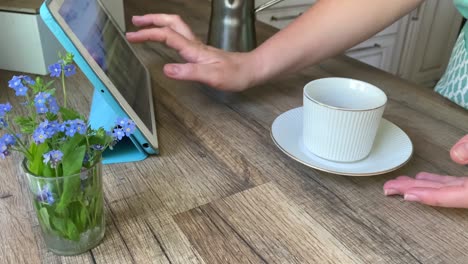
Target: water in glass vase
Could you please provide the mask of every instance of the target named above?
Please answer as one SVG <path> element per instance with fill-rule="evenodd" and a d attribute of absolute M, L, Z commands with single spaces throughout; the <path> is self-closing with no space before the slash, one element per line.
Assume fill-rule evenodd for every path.
<path fill-rule="evenodd" d="M 60 177 L 42 177 L 31 174 L 26 168 L 26 162 L 23 162 L 23 169 L 28 180 L 32 203 L 35 209 L 41 229 L 45 243 L 50 250 L 59 255 L 75 255 L 85 252 L 98 245 L 104 236 L 105 230 L 105 221 L 103 203 L 102 164 L 100 161 L 89 168 L 83 168 L 79 174 Z"/>

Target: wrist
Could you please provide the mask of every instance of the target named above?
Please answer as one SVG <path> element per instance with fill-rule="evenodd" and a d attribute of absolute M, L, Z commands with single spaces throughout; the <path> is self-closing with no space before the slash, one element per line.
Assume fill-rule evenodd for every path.
<path fill-rule="evenodd" d="M 248 87 L 256 86 L 261 84 L 265 82 L 269 79 L 268 74 L 269 70 L 268 68 L 268 64 L 262 57 L 258 49 L 256 49 L 247 53 L 246 54 L 246 58 L 244 62 L 243 68 L 246 69 L 248 78 L 247 79 Z"/>

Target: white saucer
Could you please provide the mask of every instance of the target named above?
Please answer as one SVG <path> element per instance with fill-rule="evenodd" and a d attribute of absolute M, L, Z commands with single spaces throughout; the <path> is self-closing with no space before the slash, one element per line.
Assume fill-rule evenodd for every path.
<path fill-rule="evenodd" d="M 382 119 L 372 150 L 368 157 L 360 161 L 348 163 L 335 162 L 323 159 L 313 154 L 306 150 L 302 143 L 303 119 L 302 106 L 288 111 L 282 114 L 273 122 L 271 134 L 275 143 L 285 154 L 307 166 L 323 171 L 336 174 L 351 176 L 368 176 L 382 174 L 398 169 L 408 162 L 412 155 L 413 151 L 413 146 L 411 141 L 404 131 L 392 123 L 387 120 Z"/>

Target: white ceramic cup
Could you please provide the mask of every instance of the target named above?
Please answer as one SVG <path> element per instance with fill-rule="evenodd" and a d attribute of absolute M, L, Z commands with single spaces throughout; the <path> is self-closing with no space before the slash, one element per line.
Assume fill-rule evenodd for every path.
<path fill-rule="evenodd" d="M 306 149 L 317 156 L 329 160 L 339 162 L 352 162 L 364 159 L 369 155 L 387 102 L 387 97 L 384 92 L 377 87 L 368 83 L 348 78 L 325 78 L 312 81 L 304 87 L 303 128 L 303 142 Z"/>

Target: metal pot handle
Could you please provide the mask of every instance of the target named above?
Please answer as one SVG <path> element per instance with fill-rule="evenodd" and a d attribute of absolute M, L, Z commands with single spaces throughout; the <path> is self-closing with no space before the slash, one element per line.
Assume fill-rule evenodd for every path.
<path fill-rule="evenodd" d="M 267 2 L 263 4 L 262 4 L 254 9 L 255 14 L 256 13 L 259 12 L 263 10 L 279 3 L 285 0 L 271 0 Z"/>

